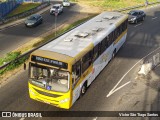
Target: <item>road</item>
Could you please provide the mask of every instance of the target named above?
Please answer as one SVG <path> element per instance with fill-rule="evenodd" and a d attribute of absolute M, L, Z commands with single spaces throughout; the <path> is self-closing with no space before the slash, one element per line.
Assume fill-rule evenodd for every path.
<path fill-rule="evenodd" d="M 44 23 L 34 28 L 26 28 L 24 24 L 25 23 L 20 24 L 15 27 L 12 27 L 8 29 L 3 29 L 5 30 L 0 31 L 0 56 L 2 56 L 7 53 L 26 43 L 30 41 L 34 38 L 39 36 L 44 33 L 55 28 L 55 16 L 49 14 L 49 10 L 42 14 L 42 16 L 44 19 Z M 60 24 L 61 25 L 67 21 L 70 18 L 74 16 L 79 13 L 72 10 L 73 5 L 72 7 L 65 7 L 64 9 L 64 13 L 62 14 L 57 17 L 57 28 Z"/>
<path fill-rule="evenodd" d="M 120 86 L 130 81 L 130 78 L 135 71 L 135 70 L 128 72 L 138 61 L 149 53 L 153 50 L 160 46 L 160 29 L 159 25 L 160 17 L 160 11 L 157 9 L 152 9 L 152 11 L 147 12 L 147 16 L 145 21 L 136 25 L 128 25 L 128 32 L 127 41 L 121 49 L 116 56 L 101 73 L 92 84 L 89 88 L 84 96 L 76 102 L 73 106 L 69 111 L 112 111 L 116 110 L 117 101 L 122 93 L 130 89 L 131 83 L 125 86 L 108 97 L 106 97 L 108 94 L 123 76 L 125 75 L 125 77 L 118 86 Z M 28 78 L 28 74 L 27 71 L 22 71 L 20 75 L 17 76 L 13 76 L 12 80 L 4 86 L 0 88 L 0 111 L 61 111 L 63 110 L 52 106 L 29 99 L 28 92 L 28 86 L 27 82 Z M 57 118 L 52 118 L 54 120 L 65 120 L 63 119 L 70 120 L 97 120 L 97 117 L 90 117 L 84 118 L 85 117 L 74 118 L 76 117 L 69 118 L 65 118 L 59 117 Z M 40 120 L 44 119 L 46 120 L 50 120 L 51 118 L 32 118 L 32 120 Z M 19 118 L 7 118 L 13 120 L 24 120 Z M 104 118 L 98 118 L 98 120 L 107 120 Z M 25 118 L 25 120 L 31 120 L 29 118 Z M 123 106 L 126 107 L 128 106 Z"/>

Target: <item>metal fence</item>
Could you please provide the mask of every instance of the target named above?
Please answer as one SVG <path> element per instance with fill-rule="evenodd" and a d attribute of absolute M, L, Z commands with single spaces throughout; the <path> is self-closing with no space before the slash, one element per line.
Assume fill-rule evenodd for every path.
<path fill-rule="evenodd" d="M 0 18 L 3 18 L 4 17 L 14 9 L 20 5 L 23 1 L 21 0 L 17 1 L 16 0 L 12 1 L 4 2 L 0 3 Z"/>
<path fill-rule="evenodd" d="M 151 68 L 153 68 L 157 66 L 159 63 L 160 65 L 160 47 L 157 48 L 157 49 L 153 51 L 148 55 L 144 58 L 143 63 L 143 64 L 147 64 L 150 63 L 151 64 Z"/>
<path fill-rule="evenodd" d="M 0 21 L 0 25 L 4 24 L 10 21 L 22 18 L 32 14 L 50 5 L 50 3 L 48 2 L 43 2 L 42 4 L 34 8 L 19 14 L 13 15 L 15 16 L 1 18 Z"/>
<path fill-rule="evenodd" d="M 23 0 L 23 2 L 42 2 L 40 3 L 48 1 L 50 0 L 48 0 Z"/>
<path fill-rule="evenodd" d="M 0 5 L 0 25 L 5 23 L 9 21 L 10 18 L 11 20 L 11 17 L 7 17 L 7 16 L 10 12 L 16 8 L 21 4 L 25 2 L 31 2 L 35 3 L 36 2 L 44 3 L 48 3 L 51 1 L 49 0 L 10 0 L 12 1 L 5 2 L 1 2 Z M 15 16 L 18 20 L 17 16 L 21 15 L 24 16 L 22 14 L 26 13 L 27 14 L 31 11 L 33 11 L 38 8 L 40 7 L 46 6 L 44 4 L 37 7 L 37 8 L 33 8 L 33 9 L 23 13 L 13 16 L 12 16 L 15 20 Z"/>

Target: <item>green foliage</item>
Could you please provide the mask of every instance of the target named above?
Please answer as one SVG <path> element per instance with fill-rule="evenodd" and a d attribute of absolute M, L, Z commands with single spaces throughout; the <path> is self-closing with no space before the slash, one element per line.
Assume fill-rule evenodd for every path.
<path fill-rule="evenodd" d="M 9 54 L 8 52 L 5 58 L 0 58 L 0 65 L 4 65 L 3 64 L 13 60 L 19 56 L 20 54 L 20 52 L 10 52 Z"/>
<path fill-rule="evenodd" d="M 5 58 L 0 58 L 0 66 L 2 66 L 2 65 L 11 61 L 14 61 L 12 63 L 3 69 L 0 70 L 0 75 L 1 75 L 7 71 L 12 70 L 18 67 L 25 62 L 28 57 L 24 57 L 15 61 L 12 60 L 14 60 L 22 54 L 19 52 L 10 52 L 12 53 L 8 53 Z"/>
<path fill-rule="evenodd" d="M 114 10 L 118 9 L 123 8 L 134 6 L 142 4 L 145 4 L 146 1 L 144 0 L 78 0 L 79 3 L 81 3 L 92 6 L 99 7 L 102 9 L 107 10 Z M 148 0 L 149 4 L 151 2 L 157 2 L 157 0 Z M 74 1 L 76 0 L 71 0 Z"/>

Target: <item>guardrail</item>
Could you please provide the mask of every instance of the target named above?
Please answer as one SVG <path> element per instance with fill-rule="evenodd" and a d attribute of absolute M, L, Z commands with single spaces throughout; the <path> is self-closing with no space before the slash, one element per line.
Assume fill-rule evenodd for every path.
<path fill-rule="evenodd" d="M 25 57 L 29 56 L 32 52 L 41 47 L 52 41 L 66 33 L 74 29 L 84 23 L 88 21 L 86 21 L 76 26 L 69 30 L 68 30 L 65 32 L 59 35 L 53 39 L 51 39 L 43 44 L 25 53 L 18 57 L 14 60 L 7 63 L 1 66 L 0 65 L 0 70 L 1 70 L 13 63 L 24 57 Z M 143 5 L 141 5 L 127 8 L 116 10 L 114 10 L 119 12 L 131 9 L 145 6 L 145 4 Z M 156 2 L 152 3 L 148 3 L 150 4 L 153 4 L 160 3 L 160 2 Z"/>
<path fill-rule="evenodd" d="M 138 75 L 142 75 L 147 76 L 149 72 L 153 69 L 159 64 L 160 64 L 160 47 L 150 53 L 144 58 L 142 63 L 141 66 L 140 71 L 139 69 Z"/>
<path fill-rule="evenodd" d="M 50 3 L 48 2 L 44 2 L 46 3 L 43 3 L 40 5 L 32 9 L 19 14 L 9 17 L 1 18 L 0 21 L 0 25 L 1 25 L 10 21 L 25 17 L 34 13 L 50 5 Z"/>

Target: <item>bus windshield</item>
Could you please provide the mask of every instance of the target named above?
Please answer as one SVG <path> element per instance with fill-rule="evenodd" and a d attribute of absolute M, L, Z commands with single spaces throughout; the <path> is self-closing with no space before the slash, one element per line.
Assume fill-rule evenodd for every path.
<path fill-rule="evenodd" d="M 33 64 L 30 64 L 30 79 L 31 83 L 39 87 L 46 88 L 44 89 L 60 92 L 67 92 L 69 89 L 69 72 L 60 70 L 61 69 L 50 68 L 45 66 L 41 66 L 36 64 L 37 65 Z"/>

